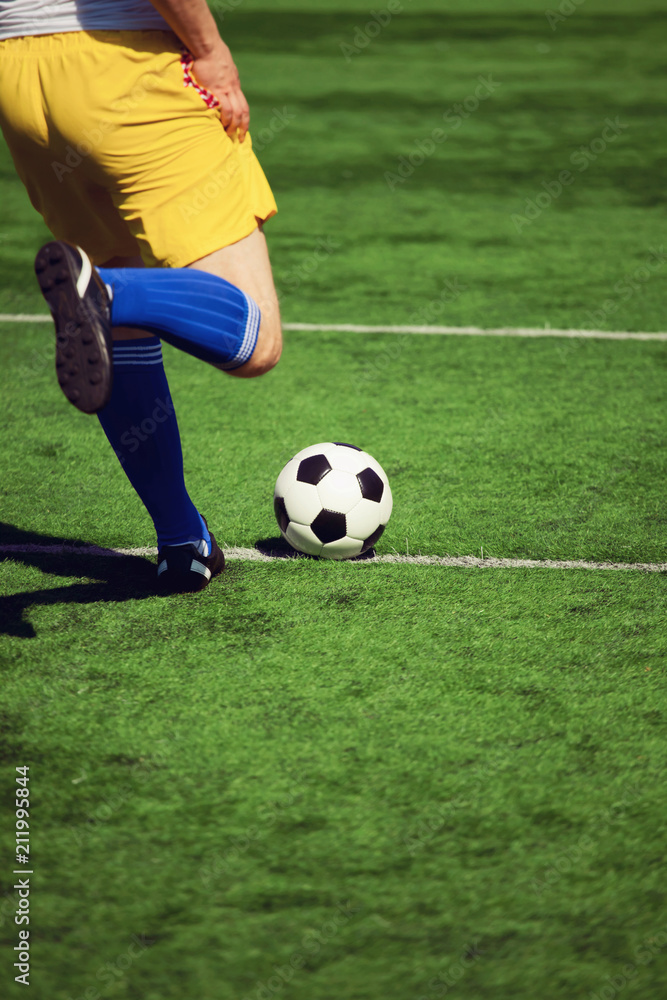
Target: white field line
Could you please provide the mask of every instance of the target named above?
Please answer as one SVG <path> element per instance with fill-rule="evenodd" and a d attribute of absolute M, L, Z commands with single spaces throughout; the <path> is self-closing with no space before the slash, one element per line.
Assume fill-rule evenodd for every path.
<path fill-rule="evenodd" d="M 295 323 L 283 325 L 283 329 L 295 331 L 314 332 L 348 332 L 364 334 L 382 333 L 424 335 L 483 336 L 537 338 L 554 337 L 578 339 L 627 340 L 645 340 L 667 341 L 667 332 L 648 333 L 642 332 L 617 332 L 582 330 L 566 330 L 546 328 L 490 328 L 439 326 L 373 326 L 349 324 L 315 324 Z"/>
<path fill-rule="evenodd" d="M 364 334 L 380 333 L 422 335 L 480 336 L 534 338 L 555 338 L 653 341 L 667 341 L 667 332 L 618 332 L 583 330 L 565 330 L 546 328 L 491 328 L 440 326 L 391 326 L 377 325 L 285 323 L 282 328 L 287 331 L 304 332 L 346 332 Z M 0 323 L 52 322 L 51 314 L 0 314 Z"/>
<path fill-rule="evenodd" d="M 363 560 L 353 560 L 352 564 L 359 566 L 386 564 L 431 565 L 435 566 L 489 569 L 540 569 L 660 572 L 667 572 L 667 563 L 631 563 L 591 562 L 579 560 L 540 560 L 463 556 L 441 556 L 387 554 Z M 93 546 L 24 544 L 0 546 L 0 555 L 40 554 L 51 555 L 74 554 L 99 557 L 139 556 L 157 556 L 157 548 L 110 549 Z M 267 563 L 301 558 L 296 554 L 267 555 L 256 549 L 231 547 L 223 550 L 227 559 Z"/>
<path fill-rule="evenodd" d="M 0 314 L 0 322 L 13 323 L 44 322 L 52 322 L 52 318 L 50 314 Z"/>

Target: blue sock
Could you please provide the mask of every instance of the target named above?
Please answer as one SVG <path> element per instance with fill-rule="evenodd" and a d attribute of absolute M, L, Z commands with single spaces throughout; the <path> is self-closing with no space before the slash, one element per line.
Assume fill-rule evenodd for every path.
<path fill-rule="evenodd" d="M 112 290 L 111 318 L 113 326 L 130 326 L 144 328 L 191 355 L 227 370 L 238 368 L 250 358 L 256 345 L 261 316 L 259 308 L 253 299 L 225 280 L 209 273 L 187 268 L 176 269 L 164 268 L 97 268 L 101 278 Z"/>
<path fill-rule="evenodd" d="M 152 338 L 118 341 L 113 345 L 114 377 L 112 399 L 97 416 L 128 478 L 153 519 L 158 537 L 158 546 L 196 542 L 202 555 L 210 554 L 210 536 L 185 487 L 180 436 L 162 360 L 162 349 L 159 340 Z"/>

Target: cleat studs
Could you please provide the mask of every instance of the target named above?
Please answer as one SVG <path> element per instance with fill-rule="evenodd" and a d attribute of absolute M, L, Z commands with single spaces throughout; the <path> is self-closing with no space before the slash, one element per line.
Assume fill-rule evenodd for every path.
<path fill-rule="evenodd" d="M 67 244 L 54 241 L 43 246 L 36 256 L 34 266 L 39 286 L 50 309 L 55 326 L 56 345 L 55 356 L 55 373 L 58 384 L 68 401 L 84 413 L 95 413 L 108 399 L 111 393 L 112 366 L 109 347 L 110 333 L 110 311 L 104 293 L 96 288 L 97 280 L 94 273 L 86 288 L 80 293 L 77 285 L 82 279 L 81 268 Z"/>

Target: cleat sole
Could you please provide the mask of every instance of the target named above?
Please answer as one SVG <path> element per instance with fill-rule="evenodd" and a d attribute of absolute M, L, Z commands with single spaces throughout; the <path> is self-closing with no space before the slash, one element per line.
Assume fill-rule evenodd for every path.
<path fill-rule="evenodd" d="M 81 297 L 77 289 L 81 258 L 78 249 L 63 242 L 46 244 L 38 253 L 35 262 L 35 271 L 41 291 L 50 308 L 56 328 L 56 370 L 59 383 L 69 401 L 83 412 L 91 414 L 99 411 L 107 404 L 111 396 L 113 371 L 111 328 L 108 308 L 100 280 L 93 277 Z"/>

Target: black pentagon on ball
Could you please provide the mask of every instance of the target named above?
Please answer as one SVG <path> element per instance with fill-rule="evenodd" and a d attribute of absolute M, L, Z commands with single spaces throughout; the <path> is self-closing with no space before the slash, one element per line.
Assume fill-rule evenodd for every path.
<path fill-rule="evenodd" d="M 366 499 L 379 503 L 382 498 L 384 490 L 384 483 L 378 474 L 372 468 L 367 468 L 356 475 L 361 490 L 362 496 Z"/>
<path fill-rule="evenodd" d="M 348 443 L 340 442 L 332 442 L 336 445 L 340 447 L 346 447 L 359 452 L 363 450 L 362 449 L 354 445 Z"/>
<path fill-rule="evenodd" d="M 335 541 L 345 537 L 347 532 L 346 516 L 343 514 L 323 509 L 316 517 L 313 521 L 310 526 L 317 538 L 324 543 Z"/>
<path fill-rule="evenodd" d="M 385 530 L 386 525 L 381 525 L 363 542 L 363 546 L 361 552 L 363 553 L 375 545 Z"/>
<path fill-rule="evenodd" d="M 320 454 L 309 457 L 301 461 L 299 467 L 297 475 L 297 481 L 313 485 L 317 485 L 332 468 L 326 457 Z"/>
<path fill-rule="evenodd" d="M 289 518 L 284 499 L 281 497 L 274 497 L 274 510 L 279 525 L 282 532 L 286 532 L 289 522 Z"/>

